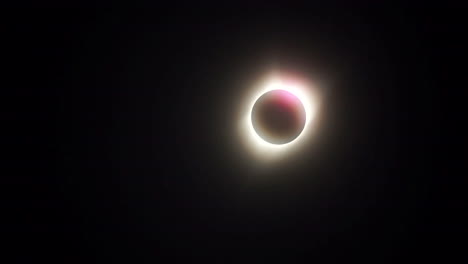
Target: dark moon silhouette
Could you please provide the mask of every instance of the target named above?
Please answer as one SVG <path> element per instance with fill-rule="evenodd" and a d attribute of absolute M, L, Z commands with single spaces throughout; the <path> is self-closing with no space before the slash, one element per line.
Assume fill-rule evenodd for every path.
<path fill-rule="evenodd" d="M 292 141 L 300 135 L 304 128 L 306 119 L 306 115 L 304 107 L 301 101 L 296 96 L 289 92 L 284 90 L 273 90 L 268 92 L 267 92 L 258 98 L 253 107 L 251 115 L 252 124 L 254 129 L 259 136 L 266 141 L 273 144 L 285 144 Z"/>

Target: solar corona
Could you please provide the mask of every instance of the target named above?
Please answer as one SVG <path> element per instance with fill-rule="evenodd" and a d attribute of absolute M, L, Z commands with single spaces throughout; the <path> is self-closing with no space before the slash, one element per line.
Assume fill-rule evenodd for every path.
<path fill-rule="evenodd" d="M 292 141 L 300 135 L 304 127 L 306 118 L 304 106 L 300 100 L 293 94 L 285 90 L 279 89 L 266 92 L 266 93 L 259 97 L 252 108 L 251 115 L 251 123 L 256 133 L 264 140 L 272 144 L 278 144 L 276 145 L 286 144 Z"/>
<path fill-rule="evenodd" d="M 248 97 L 244 106 L 241 125 L 244 141 L 249 149 L 261 158 L 268 158 L 281 156 L 300 147 L 307 140 L 311 125 L 316 113 L 317 103 L 311 89 L 304 84 L 293 80 L 284 80 L 280 78 L 271 78 L 254 88 Z"/>

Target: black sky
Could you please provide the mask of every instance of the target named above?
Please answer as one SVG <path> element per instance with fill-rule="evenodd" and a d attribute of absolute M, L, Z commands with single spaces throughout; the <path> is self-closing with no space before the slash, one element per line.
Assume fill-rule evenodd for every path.
<path fill-rule="evenodd" d="M 172 12 L 151 9 L 114 11 L 92 10 L 17 10 L 4 18 L 7 88 L 19 102 L 4 104 L 3 119 L 8 134 L 2 143 L 7 151 L 5 205 L 7 249 L 20 264 L 43 259 L 64 263 L 121 262 L 141 263 L 214 261 L 220 263 L 266 262 L 284 257 L 288 264 L 303 260 L 341 262 L 355 257 L 377 263 L 399 263 L 408 258 L 418 261 L 422 258 L 457 258 L 464 244 L 458 240 L 467 229 L 460 217 L 464 204 L 461 199 L 456 145 L 461 146 L 453 125 L 462 121 L 450 110 L 457 84 L 451 76 L 461 54 L 462 44 L 456 40 L 463 32 L 456 10 L 424 6 L 413 9 L 390 5 L 375 9 L 347 6 L 320 11 L 313 7 L 291 11 L 275 5 L 239 12 L 230 9 L 178 8 Z M 266 165 L 247 154 L 236 134 L 239 104 L 251 84 L 274 68 L 314 79 L 323 85 L 323 100 L 319 124 L 312 144 L 296 155 Z"/>

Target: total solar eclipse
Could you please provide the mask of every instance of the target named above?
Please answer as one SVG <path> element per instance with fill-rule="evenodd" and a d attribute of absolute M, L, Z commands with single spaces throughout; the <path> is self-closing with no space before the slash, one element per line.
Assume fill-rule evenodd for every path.
<path fill-rule="evenodd" d="M 248 150 L 258 159 L 268 161 L 274 159 L 286 158 L 301 149 L 308 147 L 311 138 L 312 122 L 315 118 L 319 104 L 319 100 L 316 86 L 309 82 L 304 82 L 297 78 L 273 74 L 252 86 L 241 105 L 239 130 L 242 141 Z"/>
<path fill-rule="evenodd" d="M 303 130 L 306 122 L 306 114 L 304 106 L 298 97 L 291 93 L 285 90 L 278 89 L 276 90 L 268 91 L 258 98 L 253 107 L 251 115 L 252 125 L 256 133 L 264 140 L 270 143 L 279 145 L 289 143 L 299 136 Z"/>

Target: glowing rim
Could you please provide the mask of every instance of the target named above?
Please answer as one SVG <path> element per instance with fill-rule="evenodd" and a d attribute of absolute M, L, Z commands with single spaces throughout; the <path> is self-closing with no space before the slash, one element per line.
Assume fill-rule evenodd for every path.
<path fill-rule="evenodd" d="M 281 81 L 283 80 L 274 79 L 268 82 L 255 92 L 248 102 L 247 107 L 248 110 L 243 118 L 243 126 L 247 133 L 246 134 L 247 145 L 264 157 L 267 157 L 282 152 L 287 149 L 290 150 L 294 145 L 294 147 L 300 142 L 307 138 L 307 135 L 310 131 L 310 125 L 316 114 L 316 107 L 317 105 L 311 93 L 310 89 L 306 89 L 302 84 Z M 284 90 L 289 92 L 296 96 L 302 103 L 304 107 L 306 115 L 306 119 L 304 127 L 300 135 L 290 142 L 283 144 L 276 144 L 270 143 L 261 138 L 256 132 L 253 127 L 251 117 L 253 106 L 261 95 L 272 90 Z"/>
<path fill-rule="evenodd" d="M 304 126 L 300 132 L 299 135 L 289 142 L 285 143 L 281 143 L 277 144 L 278 143 L 272 143 L 267 141 L 260 136 L 258 134 L 253 127 L 253 123 L 252 120 L 250 120 L 250 124 L 256 135 L 262 140 L 270 144 L 275 145 L 283 145 L 288 144 L 296 140 L 302 133 L 307 123 L 306 121 L 304 124 Z M 269 92 L 268 90 L 267 92 L 265 92 L 257 98 L 251 108 L 250 115 L 250 119 L 253 119 L 252 118 L 252 114 L 253 108 L 258 100 L 259 98 Z M 293 94 L 298 99 L 304 109 L 305 115 L 307 121 L 307 112 L 305 111 L 305 107 L 301 99 L 296 95 L 292 93 L 290 94 Z M 274 89 L 271 91 L 286 91 L 287 93 L 287 90 L 283 89 Z"/>

